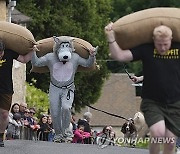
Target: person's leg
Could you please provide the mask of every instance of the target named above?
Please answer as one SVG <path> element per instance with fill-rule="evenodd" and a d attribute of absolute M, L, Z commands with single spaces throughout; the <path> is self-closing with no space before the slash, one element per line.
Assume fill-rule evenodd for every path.
<path fill-rule="evenodd" d="M 1 109 L 0 110 L 0 147 L 4 147 L 3 139 L 5 130 L 8 124 L 8 116 L 9 112 L 7 110 Z"/>
<path fill-rule="evenodd" d="M 4 133 L 6 128 L 8 124 L 8 116 L 9 112 L 7 110 L 1 109 L 0 110 L 0 133 Z"/>
<path fill-rule="evenodd" d="M 160 144 L 158 143 L 152 142 L 159 137 L 164 137 L 165 135 L 165 131 L 166 131 L 165 127 L 165 123 L 164 120 L 162 120 L 154 124 L 150 127 L 150 131 L 151 139 L 149 145 L 149 150 L 150 154 L 159 154 L 160 150 Z"/>
<path fill-rule="evenodd" d="M 52 118 L 53 124 L 53 125 L 55 132 L 56 135 L 61 134 L 62 134 L 61 125 L 62 125 L 61 120 L 61 108 L 60 95 L 61 89 L 58 88 L 50 84 L 49 94 L 50 104 L 50 113 Z"/>
<path fill-rule="evenodd" d="M 164 143 L 164 147 L 163 154 L 174 154 L 175 152 L 176 138 L 176 137 L 170 130 L 166 128 L 165 134 L 166 140 L 169 140 L 170 142 L 167 141 L 167 143 Z"/>
<path fill-rule="evenodd" d="M 0 147 L 4 147 L 3 136 L 4 138 L 4 133 L 6 129 L 8 124 L 8 120 L 9 110 L 11 105 L 12 99 L 12 95 L 10 94 L 0 94 Z"/>
<path fill-rule="evenodd" d="M 67 132 L 69 128 L 71 117 L 71 109 L 74 98 L 74 89 L 71 90 L 67 89 L 63 91 L 62 102 L 62 125 L 63 135 L 66 137 L 70 136 L 70 134 L 67 134 Z"/>

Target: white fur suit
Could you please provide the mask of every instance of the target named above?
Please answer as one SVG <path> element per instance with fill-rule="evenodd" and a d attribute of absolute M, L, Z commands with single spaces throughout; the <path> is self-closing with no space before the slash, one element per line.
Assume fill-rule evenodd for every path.
<path fill-rule="evenodd" d="M 39 67 L 45 66 L 49 66 L 48 67 L 50 71 L 50 82 L 49 91 L 50 107 L 50 111 L 52 118 L 56 136 L 55 135 L 55 140 L 62 140 L 62 139 L 67 137 L 66 130 L 69 127 L 71 115 L 71 109 L 74 98 L 74 88 L 75 90 L 74 79 L 75 75 L 78 65 L 80 65 L 84 67 L 91 67 L 95 60 L 95 55 L 89 55 L 89 59 L 85 59 L 81 57 L 76 53 L 74 51 L 73 42 L 72 38 L 66 36 L 63 36 L 59 37 L 54 37 L 55 45 L 54 43 L 53 52 L 49 53 L 39 58 L 37 57 L 35 51 L 32 58 L 32 65 Z M 56 142 L 60 142 L 62 141 L 58 141 Z"/>

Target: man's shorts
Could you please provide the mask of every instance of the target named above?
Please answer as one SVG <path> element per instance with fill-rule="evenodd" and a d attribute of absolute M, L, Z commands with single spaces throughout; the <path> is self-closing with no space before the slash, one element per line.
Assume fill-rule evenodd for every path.
<path fill-rule="evenodd" d="M 150 127 L 154 124 L 162 120 L 166 121 L 165 122 L 166 128 L 168 128 L 171 132 L 175 134 L 175 135 L 180 137 L 180 101 L 174 102 L 176 103 L 168 104 L 163 104 L 159 102 L 148 99 L 143 99 L 141 105 L 141 110 L 144 114 L 145 120 L 148 126 L 149 127 Z"/>
<path fill-rule="evenodd" d="M 0 107 L 1 109 L 8 110 L 9 111 L 11 106 L 12 100 L 12 94 L 0 94 Z"/>

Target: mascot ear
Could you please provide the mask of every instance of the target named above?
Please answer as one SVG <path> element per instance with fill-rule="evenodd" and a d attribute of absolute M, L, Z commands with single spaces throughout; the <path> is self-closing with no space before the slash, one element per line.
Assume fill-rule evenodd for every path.
<path fill-rule="evenodd" d="M 73 53 L 75 50 L 73 42 L 75 39 L 70 39 L 70 42 Z"/>
<path fill-rule="evenodd" d="M 57 43 L 60 41 L 58 37 L 54 36 L 53 37 L 54 41 Z"/>

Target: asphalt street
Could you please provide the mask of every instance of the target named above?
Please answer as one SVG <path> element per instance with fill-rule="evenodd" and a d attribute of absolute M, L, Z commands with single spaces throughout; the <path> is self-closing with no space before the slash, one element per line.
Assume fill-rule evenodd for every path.
<path fill-rule="evenodd" d="M 79 144 L 67 143 L 57 143 L 41 141 L 37 141 L 19 140 L 7 140 L 9 141 L 5 141 L 5 147 L 0 147 L 0 154 L 148 154 L 148 150 L 143 149 L 131 148 L 115 146 L 109 146 L 102 148 L 100 146 L 96 145 Z"/>

